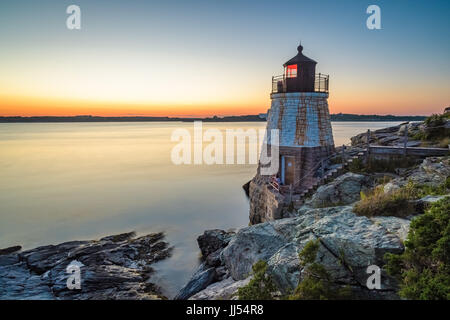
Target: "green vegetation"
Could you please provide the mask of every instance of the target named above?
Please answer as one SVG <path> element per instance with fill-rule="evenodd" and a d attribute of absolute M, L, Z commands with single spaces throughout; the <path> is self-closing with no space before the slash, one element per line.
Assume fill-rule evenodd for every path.
<path fill-rule="evenodd" d="M 304 271 L 305 276 L 298 286 L 293 294 L 288 297 L 289 300 L 319 300 L 342 299 L 349 299 L 351 296 L 351 290 L 349 287 L 341 288 L 337 288 L 332 285 L 332 280 L 330 275 L 322 265 L 315 262 L 320 245 L 320 241 L 318 240 L 308 242 L 299 254 L 300 264 L 305 268 Z"/>
<path fill-rule="evenodd" d="M 404 217 L 414 213 L 416 207 L 409 201 L 417 198 L 416 190 L 411 182 L 407 186 L 391 192 L 385 193 L 382 185 L 378 186 L 367 194 L 361 191 L 361 200 L 355 204 L 353 211 L 358 215 L 363 215 L 368 217 L 377 216 L 393 216 Z"/>
<path fill-rule="evenodd" d="M 425 128 L 412 136 L 412 138 L 416 140 L 423 140 L 425 145 L 430 144 L 437 144 L 441 147 L 447 147 L 450 143 L 450 129 L 445 127 L 446 122 L 450 119 L 450 113 L 444 114 L 434 114 L 424 120 Z"/>
<path fill-rule="evenodd" d="M 423 185 L 413 185 L 416 191 L 416 196 L 419 198 L 429 195 L 433 195 L 435 196 L 440 195 L 444 195 L 448 193 L 450 188 L 450 177 L 447 177 L 445 181 L 441 184 L 437 186 Z"/>
<path fill-rule="evenodd" d="M 383 185 L 378 186 L 368 193 L 361 192 L 361 200 L 355 204 L 353 211 L 357 214 L 369 217 L 376 216 L 390 216 L 405 217 L 409 215 L 414 214 L 416 209 L 414 203 L 410 200 L 415 200 L 428 195 L 443 195 L 447 194 L 450 187 L 450 178 L 448 177 L 440 186 L 419 185 L 415 184 L 410 180 L 407 185 L 399 189 L 386 193 L 384 191 Z"/>
<path fill-rule="evenodd" d="M 388 253 L 385 256 L 387 263 L 385 267 L 388 273 L 398 278 L 401 282 L 399 296 L 409 299 L 432 300 L 450 300 L 450 198 L 446 197 L 440 201 L 435 203 L 422 215 L 417 217 L 411 222 L 410 229 L 405 245 L 405 251 L 400 255 Z"/>
<path fill-rule="evenodd" d="M 260 260 L 252 266 L 253 273 L 253 277 L 247 285 L 238 289 L 238 294 L 239 300 L 269 300 L 273 299 L 273 293 L 277 291 L 277 289 L 270 275 L 267 274 L 267 262 Z"/>
<path fill-rule="evenodd" d="M 423 121 L 425 122 L 426 127 L 425 131 L 426 139 L 434 140 L 442 138 L 449 137 L 450 135 L 449 129 L 445 128 L 446 121 L 450 118 L 450 114 L 434 114 Z"/>

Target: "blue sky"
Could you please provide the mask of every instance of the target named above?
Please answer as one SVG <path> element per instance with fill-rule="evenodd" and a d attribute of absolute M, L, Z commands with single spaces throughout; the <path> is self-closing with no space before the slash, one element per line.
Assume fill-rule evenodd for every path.
<path fill-rule="evenodd" d="M 42 100 L 71 101 L 72 109 L 60 109 L 61 113 L 70 113 L 76 104 L 88 111 L 106 103 L 119 103 L 114 112 L 125 112 L 129 103 L 131 112 L 159 113 L 160 108 L 173 115 L 187 109 L 199 113 L 232 114 L 248 106 L 249 113 L 267 110 L 271 76 L 282 73 L 281 64 L 296 54 L 296 47 L 301 40 L 305 54 L 318 62 L 318 71 L 331 75 L 330 109 L 334 112 L 414 114 L 427 114 L 440 111 L 449 102 L 450 68 L 450 1 L 417 1 L 413 0 L 367 1 L 351 0 L 331 1 L 142 1 L 93 0 L 51 1 L 2 0 L 0 4 L 0 38 L 2 45 L 0 60 L 0 94 L 8 103 L 0 104 L 0 113 L 39 113 Z M 64 24 L 68 15 L 64 12 L 69 4 L 79 4 L 82 14 L 82 30 L 70 32 Z M 367 30 L 366 25 L 366 7 L 376 3 L 381 9 L 382 30 Z"/>

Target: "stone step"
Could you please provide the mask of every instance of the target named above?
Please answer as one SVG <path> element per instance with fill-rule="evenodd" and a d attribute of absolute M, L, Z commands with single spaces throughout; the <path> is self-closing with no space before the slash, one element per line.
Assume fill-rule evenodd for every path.
<path fill-rule="evenodd" d="M 302 200 L 298 200 L 303 203 L 303 199 L 308 196 L 312 194 L 312 192 L 316 190 L 321 186 L 334 180 L 335 177 L 340 175 L 346 168 L 349 164 L 351 164 L 354 160 L 358 159 L 363 156 L 365 156 L 365 150 L 359 152 L 355 155 L 351 156 L 351 158 L 347 159 L 343 164 L 339 164 L 334 168 L 328 171 L 324 175 L 318 182 L 313 183 L 310 187 L 299 194 L 301 199 Z"/>

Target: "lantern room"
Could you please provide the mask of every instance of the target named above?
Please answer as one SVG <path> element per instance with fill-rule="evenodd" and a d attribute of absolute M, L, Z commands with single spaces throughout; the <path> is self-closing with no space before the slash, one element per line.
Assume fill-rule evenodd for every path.
<path fill-rule="evenodd" d="M 317 62 L 302 54 L 303 48 L 300 44 L 297 49 L 298 50 L 298 54 L 284 64 L 284 74 L 286 81 L 286 92 L 314 92 L 315 70 Z"/>
<path fill-rule="evenodd" d="M 320 74 L 316 76 L 316 64 L 318 63 L 302 54 L 303 48 L 300 44 L 297 49 L 298 51 L 297 55 L 285 63 L 283 64 L 284 70 L 283 75 L 273 77 L 273 82 L 272 93 L 306 92 L 328 92 L 328 76 Z"/>

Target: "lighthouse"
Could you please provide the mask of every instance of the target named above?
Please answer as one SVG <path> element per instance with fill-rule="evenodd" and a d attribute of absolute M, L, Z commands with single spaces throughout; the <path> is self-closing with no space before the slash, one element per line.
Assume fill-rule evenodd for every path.
<path fill-rule="evenodd" d="M 327 160 L 335 151 L 328 106 L 329 86 L 329 76 L 316 72 L 317 62 L 303 55 L 303 48 L 300 44 L 297 49 L 297 55 L 283 64 L 284 70 L 282 75 L 272 77 L 271 107 L 268 112 L 267 125 L 268 136 L 267 141 L 268 145 L 275 143 L 270 137 L 270 132 L 274 129 L 278 129 L 279 161 L 278 172 L 267 177 L 260 174 L 260 168 L 249 186 L 250 206 L 250 223 L 257 223 L 286 217 L 288 207 L 292 207 L 294 201 L 300 200 L 303 191 L 309 188 L 320 179 L 320 173 Z"/>

